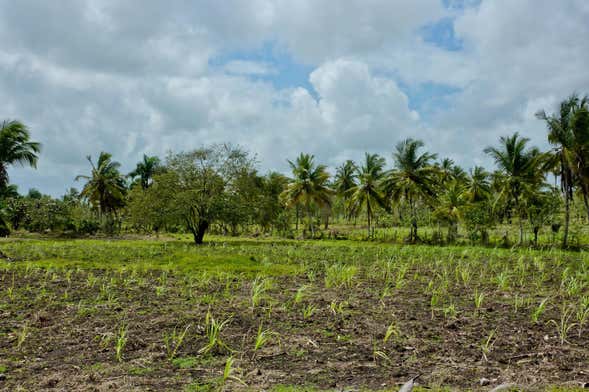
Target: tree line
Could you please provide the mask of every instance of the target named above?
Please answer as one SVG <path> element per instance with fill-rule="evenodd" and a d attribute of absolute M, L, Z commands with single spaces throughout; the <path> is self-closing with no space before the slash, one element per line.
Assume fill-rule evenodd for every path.
<path fill-rule="evenodd" d="M 23 197 L 9 181 L 8 168 L 15 164 L 36 166 L 41 149 L 40 144 L 30 141 L 30 130 L 19 121 L 4 121 L 0 130 L 0 189 L 1 215 L 0 234 L 7 235 L 11 230 L 58 231 L 76 234 L 91 234 L 101 231 L 111 234 L 122 231 L 191 233 L 196 244 L 201 244 L 207 231 L 235 235 L 243 232 L 270 233 L 293 237 L 302 230 L 302 237 L 338 236 L 337 230 L 329 230 L 330 222 L 365 225 L 367 238 L 374 238 L 376 227 L 405 226 L 409 228 L 408 243 L 420 242 L 419 228 L 434 223 L 439 227 L 439 240 L 450 244 L 457 239 L 459 225 L 463 226 L 472 240 L 485 244 L 489 242 L 489 230 L 497 224 L 515 222 L 519 232 L 518 243 L 523 245 L 526 226 L 533 232 L 533 244 L 538 245 L 538 232 L 547 226 L 555 233 L 562 231 L 562 246 L 568 248 L 572 205 L 577 201 L 581 203 L 589 222 L 589 98 L 573 94 L 560 103 L 557 113 L 538 112 L 537 116 L 546 126 L 550 151 L 541 151 L 517 133 L 500 138 L 497 144 L 482 150 L 496 163 L 493 172 L 477 165 L 467 171 L 451 160 L 427 151 L 422 141 L 410 138 L 401 141 L 392 149 L 392 167 L 387 167 L 386 159 L 378 154 L 367 153 L 361 162 L 347 161 L 337 167 L 333 176 L 326 166 L 316 162 L 313 155 L 302 153 L 289 163 L 291 170 L 290 176 L 275 172 L 260 175 L 255 157 L 241 147 L 228 144 L 217 144 L 183 152 L 171 152 L 163 159 L 145 154 L 132 173 L 122 174 L 118 163 L 105 151 L 95 161 L 88 156 L 89 172 L 75 177 L 83 183 L 81 190 L 72 189 L 58 200 L 33 190 Z"/>

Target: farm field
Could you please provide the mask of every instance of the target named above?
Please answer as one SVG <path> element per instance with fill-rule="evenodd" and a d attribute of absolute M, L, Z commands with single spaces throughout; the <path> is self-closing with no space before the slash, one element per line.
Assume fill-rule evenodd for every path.
<path fill-rule="evenodd" d="M 269 240 L 210 237 L 206 244 L 196 247 L 186 238 L 151 240 L 87 240 L 13 239 L 0 241 L 0 250 L 11 259 L 0 261 L 0 391 L 64 390 L 244 391 L 391 391 L 421 372 L 420 383 L 434 390 L 486 390 L 503 383 L 514 383 L 524 390 L 580 390 L 589 379 L 589 258 L 585 252 L 544 251 L 453 247 L 405 246 L 365 242 Z"/>

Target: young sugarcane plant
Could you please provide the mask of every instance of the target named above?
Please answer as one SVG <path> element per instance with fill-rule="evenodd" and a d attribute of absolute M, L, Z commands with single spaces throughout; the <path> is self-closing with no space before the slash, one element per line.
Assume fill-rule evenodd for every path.
<path fill-rule="evenodd" d="M 187 333 L 191 327 L 189 323 L 182 332 L 178 333 L 176 328 L 169 334 L 164 334 L 164 337 L 163 337 L 167 355 L 168 360 L 172 360 L 176 355 L 185 338 Z"/>
<path fill-rule="evenodd" d="M 205 317 L 205 331 L 208 341 L 206 345 L 199 350 L 199 353 L 203 354 L 207 353 L 216 348 L 222 349 L 226 349 L 228 351 L 232 351 L 221 339 L 221 333 L 224 328 L 231 320 L 231 318 L 227 318 L 225 321 L 219 322 L 213 318 L 209 309 Z"/>
<path fill-rule="evenodd" d="M 577 324 L 571 322 L 571 318 L 573 317 L 574 313 L 573 309 L 568 306 L 563 304 L 561 309 L 560 320 L 557 321 L 551 318 L 547 323 L 552 324 L 556 327 L 556 330 L 559 337 L 560 344 L 564 345 L 565 342 L 568 343 L 567 339 L 569 331 Z"/>
<path fill-rule="evenodd" d="M 119 328 L 115 344 L 115 357 L 118 362 L 121 362 L 122 360 L 123 351 L 126 345 L 127 341 L 127 334 L 128 330 L 126 324 L 122 324 Z"/>
<path fill-rule="evenodd" d="M 485 297 L 485 293 L 481 291 L 480 293 L 477 288 L 474 295 L 475 315 L 478 315 L 483 303 Z"/>
<path fill-rule="evenodd" d="M 495 336 L 496 331 L 494 330 L 489 333 L 489 334 L 481 343 L 480 347 L 481 349 L 483 358 L 485 362 L 488 362 L 488 355 L 492 350 L 495 343 L 497 339 Z"/>

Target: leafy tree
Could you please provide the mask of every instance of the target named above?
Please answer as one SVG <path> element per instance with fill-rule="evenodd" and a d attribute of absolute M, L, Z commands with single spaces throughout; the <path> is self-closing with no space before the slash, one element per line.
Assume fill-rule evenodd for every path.
<path fill-rule="evenodd" d="M 0 127 L 0 189 L 8 186 L 9 178 L 7 169 L 11 165 L 17 164 L 28 165 L 35 168 L 38 160 L 38 155 L 41 149 L 40 143 L 30 141 L 30 133 L 28 128 L 23 123 L 13 120 L 11 121 L 3 121 Z"/>
<path fill-rule="evenodd" d="M 543 181 L 543 174 L 542 167 L 544 157 L 537 148 L 527 148 L 527 144 L 530 140 L 521 136 L 516 132 L 511 136 L 505 136 L 500 138 L 500 147 L 489 147 L 485 148 L 484 152 L 492 157 L 497 165 L 502 176 L 498 178 L 498 184 L 499 192 L 498 199 L 505 198 L 514 205 L 515 210 L 518 215 L 520 228 L 519 243 L 522 244 L 524 232 L 523 223 L 525 212 L 521 203 L 523 195 L 530 194 L 535 192 Z"/>
<path fill-rule="evenodd" d="M 84 198 L 90 202 L 94 209 L 98 211 L 100 217 L 107 217 L 107 229 L 112 231 L 114 222 L 113 218 L 117 210 L 123 207 L 125 194 L 126 190 L 124 178 L 119 171 L 120 164 L 112 159 L 111 154 L 101 151 L 96 166 L 89 155 L 87 158 L 92 168 L 90 175 L 78 175 L 75 180 L 85 179 L 87 181 L 80 194 Z"/>
<path fill-rule="evenodd" d="M 39 190 L 35 188 L 31 188 L 28 192 L 27 197 L 33 199 L 40 199 L 44 196 L 43 195 Z"/>
<path fill-rule="evenodd" d="M 154 183 L 160 182 L 170 192 L 165 199 L 171 210 L 183 220 L 187 228 L 193 235 L 195 244 L 202 244 L 204 235 L 212 223 L 223 220 L 227 212 L 231 210 L 231 205 L 235 208 L 253 208 L 252 206 L 232 204 L 235 195 L 239 195 L 240 191 L 237 182 L 240 176 L 253 170 L 254 161 L 249 157 L 248 153 L 240 148 L 225 144 L 205 147 L 189 152 L 170 154 L 166 161 L 166 173 L 156 176 Z"/>
<path fill-rule="evenodd" d="M 284 225 L 285 221 L 288 222 L 288 215 L 285 210 L 283 204 L 280 200 L 280 195 L 288 183 L 288 178 L 280 173 L 275 172 L 271 172 L 262 178 L 261 187 L 261 197 L 259 201 L 256 219 L 264 231 L 268 231 L 272 226 L 276 226 L 279 231 L 285 233 L 288 229 L 288 224 Z"/>
<path fill-rule="evenodd" d="M 293 178 L 282 193 L 282 197 L 288 207 L 303 205 L 307 213 L 309 229 L 313 238 L 315 233 L 312 215 L 312 207 L 314 204 L 320 207 L 325 206 L 330 206 L 332 191 L 328 186 L 329 174 L 324 165 L 316 165 L 314 161 L 314 156 L 312 155 L 301 153 L 294 163 L 289 160 L 288 162 L 292 170 Z"/>
<path fill-rule="evenodd" d="M 371 237 L 371 223 L 375 208 L 379 206 L 383 208 L 387 208 L 386 200 L 382 192 L 380 183 L 384 173 L 385 159 L 379 155 L 366 153 L 364 165 L 357 169 L 358 184 L 346 191 L 349 195 L 350 210 L 352 214 L 357 215 L 363 208 L 366 212 L 368 236 Z"/>
<path fill-rule="evenodd" d="M 524 201 L 526 205 L 528 220 L 532 228 L 534 238 L 533 242 L 536 247 L 538 244 L 538 234 L 540 229 L 545 225 L 553 223 L 555 215 L 558 213 L 562 203 L 557 189 L 548 189 L 528 194 Z"/>
<path fill-rule="evenodd" d="M 138 162 L 135 169 L 127 175 L 133 179 L 138 177 L 142 189 L 147 189 L 152 181 L 154 175 L 158 173 L 162 168 L 160 160 L 157 156 L 148 156 L 144 154 L 142 161 Z"/>
<path fill-rule="evenodd" d="M 428 152 L 419 153 L 419 150 L 425 145 L 422 141 L 409 138 L 397 144 L 393 153 L 394 165 L 394 169 L 387 174 L 383 181 L 383 188 L 388 196 L 394 201 L 403 201 L 409 204 L 411 215 L 411 230 L 409 239 L 411 243 L 418 240 L 417 209 L 417 201 L 423 201 L 428 203 L 435 197 L 436 177 L 436 168 L 431 165 L 432 161 L 436 158 L 436 154 L 432 154 Z"/>

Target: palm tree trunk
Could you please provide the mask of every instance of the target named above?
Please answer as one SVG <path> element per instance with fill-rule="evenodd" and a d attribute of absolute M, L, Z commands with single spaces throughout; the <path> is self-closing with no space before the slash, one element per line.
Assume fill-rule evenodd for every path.
<path fill-rule="evenodd" d="M 412 243 L 416 242 L 418 237 L 417 234 L 417 228 L 418 230 L 417 224 L 417 220 L 415 207 L 412 198 L 410 198 L 410 202 L 411 214 L 412 218 L 411 219 L 411 231 L 410 240 Z"/>
<path fill-rule="evenodd" d="M 570 198 L 568 190 L 569 189 L 565 190 L 565 223 L 563 240 L 562 247 L 565 248 L 568 246 L 568 234 L 569 230 L 570 212 Z"/>
<path fill-rule="evenodd" d="M 371 216 L 370 203 L 368 199 L 367 201 L 367 206 L 366 210 L 367 214 L 368 232 L 368 238 L 370 238 L 371 234 L 371 230 L 370 232 L 371 226 Z"/>
<path fill-rule="evenodd" d="M 310 205 L 310 203 L 307 203 L 307 206 L 306 206 L 309 224 L 309 228 L 311 232 L 311 237 L 313 240 L 314 236 L 314 227 L 313 223 L 311 210 Z"/>

